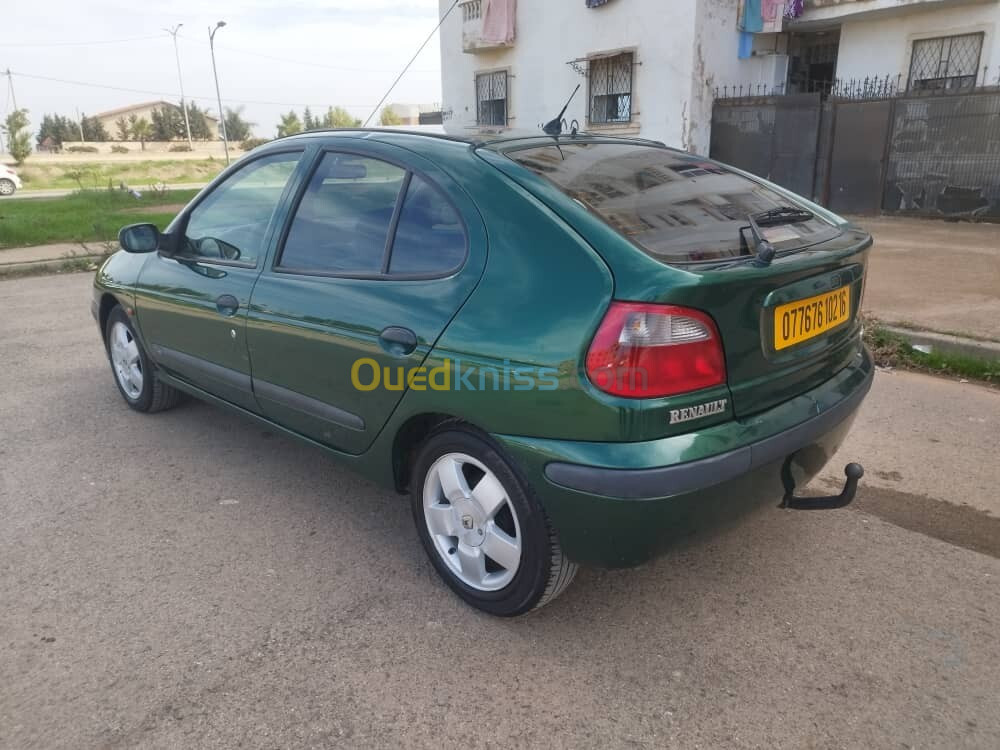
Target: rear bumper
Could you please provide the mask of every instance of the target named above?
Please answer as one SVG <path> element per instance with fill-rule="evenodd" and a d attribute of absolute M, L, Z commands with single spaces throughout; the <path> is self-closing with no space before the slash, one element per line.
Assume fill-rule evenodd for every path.
<path fill-rule="evenodd" d="M 817 388 L 751 418 L 714 426 L 696 433 L 640 443 L 588 443 L 496 436 L 526 471 L 561 538 L 566 553 L 575 561 L 616 568 L 638 564 L 695 532 L 727 524 L 765 503 L 779 504 L 785 492 L 781 474 L 786 463 L 798 487 L 816 475 L 838 449 L 872 383 L 874 368 L 869 352 L 861 350 L 846 367 Z"/>

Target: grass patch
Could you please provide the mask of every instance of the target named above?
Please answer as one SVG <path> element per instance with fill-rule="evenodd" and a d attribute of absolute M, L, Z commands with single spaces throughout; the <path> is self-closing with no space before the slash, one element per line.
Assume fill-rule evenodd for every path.
<path fill-rule="evenodd" d="M 143 193 L 138 199 L 126 192 L 102 190 L 98 191 L 83 191 L 59 198 L 3 201 L 0 205 L 0 249 L 66 242 L 106 242 L 115 240 L 121 227 L 128 224 L 150 222 L 163 229 L 178 212 L 177 206 L 188 202 L 197 192 L 193 190 L 173 190 Z"/>
<path fill-rule="evenodd" d="M 870 318 L 866 321 L 864 338 L 872 352 L 877 365 L 884 367 L 907 369 L 931 373 L 948 375 L 983 382 L 994 385 L 1000 383 L 1000 361 L 938 351 L 927 353 L 915 349 L 903 336 L 887 330 L 877 321 Z"/>
<path fill-rule="evenodd" d="M 42 162 L 32 163 L 30 160 L 17 170 L 26 190 L 39 189 L 105 189 L 110 185 L 116 188 L 122 184 L 142 190 L 152 184 L 202 183 L 214 178 L 225 166 L 224 161 L 215 159 L 174 159 L 135 161 L 84 162 L 76 163 Z"/>

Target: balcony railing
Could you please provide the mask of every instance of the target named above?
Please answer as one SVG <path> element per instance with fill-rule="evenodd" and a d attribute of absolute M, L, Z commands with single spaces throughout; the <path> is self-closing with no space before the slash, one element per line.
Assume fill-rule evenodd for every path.
<path fill-rule="evenodd" d="M 462 15 L 462 44 L 464 53 L 474 53 L 481 51 L 508 47 L 512 46 L 512 42 L 488 40 L 483 37 L 483 25 L 485 17 L 485 9 L 483 0 L 463 0 L 459 5 Z"/>

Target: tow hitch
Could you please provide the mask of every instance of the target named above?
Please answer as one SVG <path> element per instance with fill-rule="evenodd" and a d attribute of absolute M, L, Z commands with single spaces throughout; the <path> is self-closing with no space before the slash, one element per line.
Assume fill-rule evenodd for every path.
<path fill-rule="evenodd" d="M 785 490 L 785 494 L 780 507 L 801 510 L 818 510 L 842 508 L 850 504 L 855 498 L 858 482 L 864 475 L 864 467 L 857 463 L 848 463 L 844 470 L 846 481 L 843 489 L 839 495 L 816 497 L 798 497 L 794 496 L 795 486 L 794 481 L 791 476 L 790 464 L 786 463 L 782 475 Z"/>

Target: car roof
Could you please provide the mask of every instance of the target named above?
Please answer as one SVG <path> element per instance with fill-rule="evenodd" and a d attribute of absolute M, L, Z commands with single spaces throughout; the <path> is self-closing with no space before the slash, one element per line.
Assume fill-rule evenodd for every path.
<path fill-rule="evenodd" d="M 550 146 L 556 144 L 602 142 L 664 147 L 663 142 L 631 137 L 624 137 L 584 132 L 563 135 L 558 138 L 535 132 L 513 132 L 504 134 L 477 133 L 460 135 L 393 128 L 339 128 L 313 130 L 280 138 L 270 143 L 303 140 L 341 138 L 361 138 L 416 147 L 421 141 L 440 142 L 450 142 L 473 148 L 487 148 L 500 152 L 536 147 Z"/>

